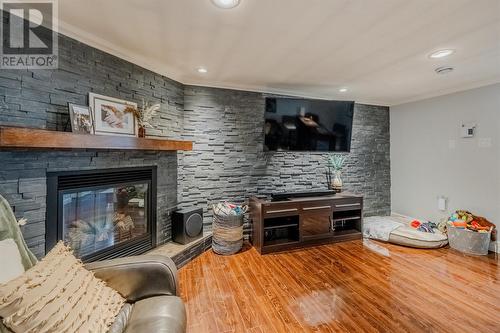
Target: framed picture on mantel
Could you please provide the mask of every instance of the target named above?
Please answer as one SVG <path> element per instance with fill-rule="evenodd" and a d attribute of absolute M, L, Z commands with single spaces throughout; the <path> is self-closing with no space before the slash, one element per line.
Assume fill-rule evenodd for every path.
<path fill-rule="evenodd" d="M 72 103 L 68 103 L 69 112 L 70 116 L 71 128 L 73 133 L 84 134 L 94 134 L 94 129 L 92 116 L 90 110 L 89 106 L 85 106 L 77 105 Z"/>
<path fill-rule="evenodd" d="M 107 135 L 130 136 L 137 136 L 138 132 L 138 125 L 137 120 L 133 112 L 128 112 L 127 109 L 131 107 L 137 110 L 137 104 L 135 103 L 115 98 L 97 94 L 89 93 L 89 104 L 91 108 L 94 120 L 95 134 Z"/>

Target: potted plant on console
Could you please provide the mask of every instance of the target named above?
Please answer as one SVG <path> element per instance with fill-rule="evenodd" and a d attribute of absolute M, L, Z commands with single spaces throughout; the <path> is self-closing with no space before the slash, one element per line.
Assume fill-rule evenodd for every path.
<path fill-rule="evenodd" d="M 343 182 L 341 176 L 341 172 L 345 163 L 346 159 L 346 155 L 338 154 L 334 154 L 327 157 L 327 177 L 328 185 L 329 189 L 333 190 L 338 193 L 342 192 Z"/>

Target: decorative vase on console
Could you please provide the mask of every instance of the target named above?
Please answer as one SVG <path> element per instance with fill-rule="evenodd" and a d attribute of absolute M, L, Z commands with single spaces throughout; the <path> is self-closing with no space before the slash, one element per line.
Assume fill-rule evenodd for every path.
<path fill-rule="evenodd" d="M 328 168 L 327 173 L 327 177 L 328 185 L 329 189 L 333 190 L 337 193 L 342 192 L 343 185 L 342 176 L 342 169 L 346 160 L 346 155 L 338 154 L 334 154 L 330 156 L 329 155 L 327 164 Z"/>
<path fill-rule="evenodd" d="M 142 108 L 138 108 L 128 107 L 124 112 L 132 112 L 135 116 L 137 120 L 138 124 L 138 138 L 145 138 L 146 127 L 154 128 L 150 123 L 152 119 L 157 113 L 160 110 L 161 106 L 159 103 L 150 105 L 143 100 L 142 103 Z"/>
<path fill-rule="evenodd" d="M 339 193 L 342 192 L 343 182 L 341 176 L 341 170 L 335 170 L 334 173 L 334 177 L 332 183 L 332 189 L 336 191 L 335 192 Z"/>

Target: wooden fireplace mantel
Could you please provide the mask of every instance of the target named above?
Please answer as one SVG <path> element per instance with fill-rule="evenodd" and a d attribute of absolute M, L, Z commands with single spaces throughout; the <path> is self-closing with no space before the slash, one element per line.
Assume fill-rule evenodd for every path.
<path fill-rule="evenodd" d="M 76 134 L 68 132 L 54 131 L 27 128 L 9 127 L 0 127 L 0 149 L 58 149 L 84 149 L 107 150 L 138 150 L 161 151 L 187 151 L 192 150 L 193 144 L 191 141 L 186 141 L 159 139 L 142 138 L 121 136 L 92 135 Z"/>

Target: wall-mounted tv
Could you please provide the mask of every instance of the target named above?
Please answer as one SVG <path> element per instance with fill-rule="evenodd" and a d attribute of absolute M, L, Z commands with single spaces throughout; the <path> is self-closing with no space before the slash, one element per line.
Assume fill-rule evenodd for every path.
<path fill-rule="evenodd" d="M 265 151 L 311 151 L 350 152 L 352 128 L 354 109 L 354 101 L 337 101 L 290 98 L 266 98 L 265 123 Z"/>

